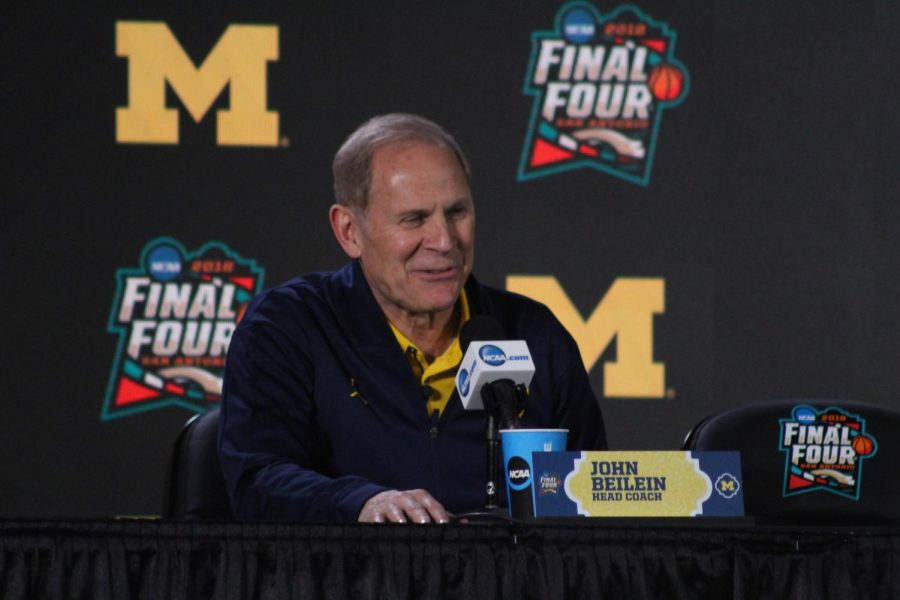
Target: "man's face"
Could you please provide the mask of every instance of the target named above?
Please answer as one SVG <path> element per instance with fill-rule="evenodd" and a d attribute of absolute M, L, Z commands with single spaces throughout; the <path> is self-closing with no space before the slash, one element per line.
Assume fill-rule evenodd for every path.
<path fill-rule="evenodd" d="M 417 142 L 389 144 L 378 149 L 373 156 L 367 211 L 357 215 L 359 222 L 357 247 L 363 270 L 378 302 L 389 318 L 400 313 L 437 313 L 452 309 L 471 270 L 474 256 L 474 205 L 464 172 L 452 150 Z"/>

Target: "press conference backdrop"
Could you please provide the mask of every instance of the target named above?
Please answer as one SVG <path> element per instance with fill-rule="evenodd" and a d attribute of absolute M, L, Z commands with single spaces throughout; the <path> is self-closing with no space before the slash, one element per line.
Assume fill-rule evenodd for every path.
<path fill-rule="evenodd" d="M 94 515 L 159 513 L 165 468 L 174 436 L 187 417 L 217 403 L 223 357 L 233 326 L 252 294 L 306 271 L 338 268 L 345 262 L 327 224 L 332 154 L 351 130 L 371 115 L 404 110 L 432 118 L 453 132 L 472 160 L 478 221 L 475 272 L 483 282 L 530 295 L 548 304 L 578 340 L 615 449 L 676 449 L 690 426 L 707 414 L 770 397 L 850 398 L 900 408 L 900 210 L 896 196 L 900 185 L 900 11 L 894 2 L 639 2 L 632 3 L 332 2 L 217 3 L 24 6 L 4 8 L 3 245 L 2 421 L 0 440 L 0 512 Z"/>

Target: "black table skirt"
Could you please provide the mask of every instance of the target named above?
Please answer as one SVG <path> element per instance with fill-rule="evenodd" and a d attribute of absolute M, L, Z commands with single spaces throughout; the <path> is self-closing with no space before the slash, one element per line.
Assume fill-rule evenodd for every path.
<path fill-rule="evenodd" d="M 0 598 L 7 600 L 30 598 L 140 599 L 207 598 L 238 599 L 262 598 L 281 599 L 530 598 L 553 599 L 600 598 L 756 598 L 841 599 L 900 598 L 900 529 L 776 528 L 706 526 L 624 525 L 610 522 L 521 526 L 499 525 L 322 525 L 78 520 L 0 520 Z"/>

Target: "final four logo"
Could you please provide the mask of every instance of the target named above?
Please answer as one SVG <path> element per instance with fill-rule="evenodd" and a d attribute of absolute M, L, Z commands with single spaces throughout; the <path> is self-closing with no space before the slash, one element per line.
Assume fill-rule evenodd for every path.
<path fill-rule="evenodd" d="M 523 93 L 535 98 L 518 175 L 520 181 L 584 167 L 591 167 L 641 185 L 648 185 L 663 110 L 677 106 L 688 94 L 689 82 L 687 70 L 674 56 L 676 33 L 665 23 L 654 21 L 635 6 L 624 5 L 604 16 L 587 2 L 570 2 L 557 12 L 554 30 L 532 33 L 532 52 Z"/>
<path fill-rule="evenodd" d="M 108 331 L 120 337 L 101 417 L 108 420 L 170 405 L 200 412 L 221 400 L 221 383 L 226 354 L 231 335 L 252 297 L 261 290 L 264 271 L 255 261 L 242 258 L 222 243 L 210 241 L 195 252 L 187 252 L 178 241 L 163 236 L 145 245 L 139 267 L 120 269 L 117 273 L 117 290 L 109 320 Z"/>
<path fill-rule="evenodd" d="M 780 449 L 786 453 L 786 469 L 783 495 L 788 496 L 818 490 L 824 490 L 855 499 L 859 498 L 863 460 L 873 457 L 877 450 L 876 439 L 866 432 L 865 420 L 840 408 L 832 407 L 819 411 L 809 406 L 801 405 L 793 409 L 791 418 L 780 420 L 781 426 Z"/>

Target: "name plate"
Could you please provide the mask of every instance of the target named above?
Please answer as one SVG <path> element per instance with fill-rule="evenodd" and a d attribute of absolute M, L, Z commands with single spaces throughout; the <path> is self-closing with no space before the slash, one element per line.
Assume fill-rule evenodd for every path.
<path fill-rule="evenodd" d="M 635 451 L 585 451 L 581 452 L 533 452 L 534 481 L 533 494 L 536 517 L 586 516 L 593 517 L 657 517 L 744 516 L 744 511 L 739 452 Z"/>

